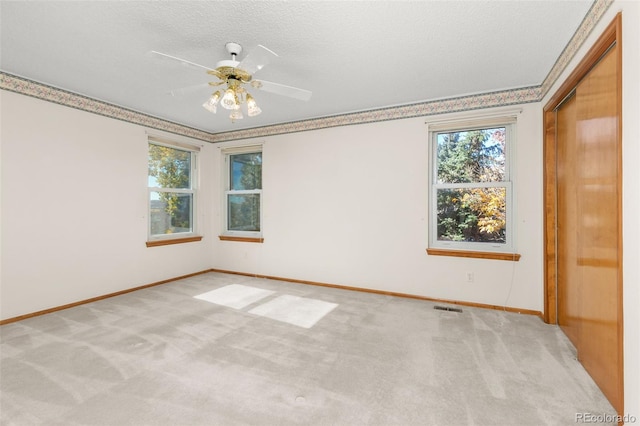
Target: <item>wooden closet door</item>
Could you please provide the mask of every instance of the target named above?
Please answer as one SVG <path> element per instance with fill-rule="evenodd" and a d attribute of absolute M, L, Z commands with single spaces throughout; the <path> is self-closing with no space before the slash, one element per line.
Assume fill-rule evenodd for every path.
<path fill-rule="evenodd" d="M 557 137 L 557 304 L 558 323 L 576 347 L 579 359 L 618 412 L 622 413 L 622 313 L 620 277 L 621 240 L 620 169 L 618 77 L 618 47 L 614 45 L 576 86 L 574 95 L 556 109 Z"/>
<path fill-rule="evenodd" d="M 545 281 L 545 322 L 558 324 L 575 345 L 579 359 L 620 415 L 624 415 L 624 361 L 623 357 L 622 204 L 622 79 L 621 54 L 622 14 L 618 13 L 576 67 L 549 100 L 543 110 L 544 129 Z"/>
<path fill-rule="evenodd" d="M 577 263 L 580 270 L 581 284 L 579 299 L 581 318 L 578 355 L 581 362 L 616 408 L 622 407 L 618 387 L 622 380 L 618 366 L 621 361 L 621 317 L 622 307 L 620 303 L 619 284 L 621 213 L 619 203 L 620 182 L 618 122 L 619 118 L 617 54 L 618 48 L 615 44 L 578 85 L 576 89 L 577 107 L 577 123 L 576 136 L 579 164 L 576 191 L 578 214 L 578 229 Z"/>

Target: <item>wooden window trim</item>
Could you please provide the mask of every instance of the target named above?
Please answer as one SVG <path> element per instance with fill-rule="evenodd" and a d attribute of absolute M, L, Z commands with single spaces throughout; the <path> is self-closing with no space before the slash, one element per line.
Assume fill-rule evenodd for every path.
<path fill-rule="evenodd" d="M 201 236 L 194 236 L 190 237 L 175 238 L 165 239 L 151 240 L 146 242 L 146 247 L 154 247 L 168 245 L 179 244 L 193 242 L 201 241 L 203 237 Z"/>
<path fill-rule="evenodd" d="M 264 238 L 260 237 L 250 237 L 236 236 L 220 235 L 219 238 L 222 241 L 246 242 L 255 243 L 262 243 L 264 242 Z"/>
<path fill-rule="evenodd" d="M 519 261 L 521 256 L 520 254 L 514 253 L 485 252 L 479 251 L 453 250 L 445 249 L 427 248 L 426 250 L 429 255 L 458 257 L 472 258 L 487 259 L 498 260 L 513 261 Z"/>

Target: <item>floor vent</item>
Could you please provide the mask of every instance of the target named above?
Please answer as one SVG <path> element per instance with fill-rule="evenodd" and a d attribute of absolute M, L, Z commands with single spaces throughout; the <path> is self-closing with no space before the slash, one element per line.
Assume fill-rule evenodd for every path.
<path fill-rule="evenodd" d="M 435 307 L 434 305 L 434 309 L 439 310 L 448 311 L 453 312 L 462 313 L 462 309 L 458 308 L 449 307 L 441 306 L 436 305 Z"/>

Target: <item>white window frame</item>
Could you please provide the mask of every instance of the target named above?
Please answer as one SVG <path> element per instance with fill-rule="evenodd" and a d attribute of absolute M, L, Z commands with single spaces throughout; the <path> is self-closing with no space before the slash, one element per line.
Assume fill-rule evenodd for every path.
<path fill-rule="evenodd" d="M 262 153 L 262 167 L 264 164 L 264 158 L 263 145 L 259 145 L 242 146 L 222 148 L 222 156 L 223 164 L 222 171 L 224 175 L 222 181 L 224 185 L 222 193 L 223 199 L 221 205 L 223 206 L 222 219 L 222 235 L 228 237 L 247 238 L 254 239 L 256 238 L 261 239 L 263 235 L 263 188 L 250 190 L 231 190 L 231 183 L 230 156 L 241 154 Z M 229 211 L 228 200 L 228 195 L 244 195 L 247 194 L 258 194 L 260 208 L 259 217 L 259 231 L 250 231 L 228 230 L 229 219 L 228 215 Z"/>
<path fill-rule="evenodd" d="M 515 220 L 514 167 L 516 140 L 516 116 L 500 116 L 495 117 L 450 121 L 438 123 L 430 123 L 428 127 L 429 137 L 429 211 L 428 240 L 429 248 L 456 251 L 466 251 L 508 253 L 515 253 L 516 242 L 515 233 Z M 438 189 L 463 188 L 485 188 L 494 187 L 506 188 L 506 203 L 506 243 L 448 241 L 438 240 L 437 211 L 437 193 Z M 500 182 L 443 183 L 437 183 L 437 134 L 477 130 L 499 127 L 505 127 L 505 170 L 504 181 Z"/>
<path fill-rule="evenodd" d="M 149 136 L 147 146 L 156 145 L 190 153 L 190 188 L 168 188 L 154 187 L 147 185 L 148 189 L 147 194 L 147 235 L 148 241 L 156 241 L 178 239 L 192 237 L 198 235 L 198 222 L 197 218 L 198 198 L 198 158 L 200 147 L 186 143 L 182 143 L 161 137 Z M 191 219 L 191 231 L 166 234 L 151 234 L 151 192 L 159 192 L 183 194 L 192 194 Z M 149 164 L 147 155 L 147 169 Z"/>

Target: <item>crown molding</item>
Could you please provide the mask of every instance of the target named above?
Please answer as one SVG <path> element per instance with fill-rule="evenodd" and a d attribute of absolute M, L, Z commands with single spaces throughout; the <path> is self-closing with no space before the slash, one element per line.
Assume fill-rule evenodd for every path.
<path fill-rule="evenodd" d="M 193 128 L 101 101 L 4 72 L 0 71 L 0 89 L 6 90 L 111 118 L 212 143 L 268 136 L 343 126 L 442 114 L 536 102 L 540 102 L 560 76 L 614 0 L 595 0 L 571 39 L 554 64 L 541 85 L 430 101 L 312 119 L 222 133 L 213 133 Z"/>

